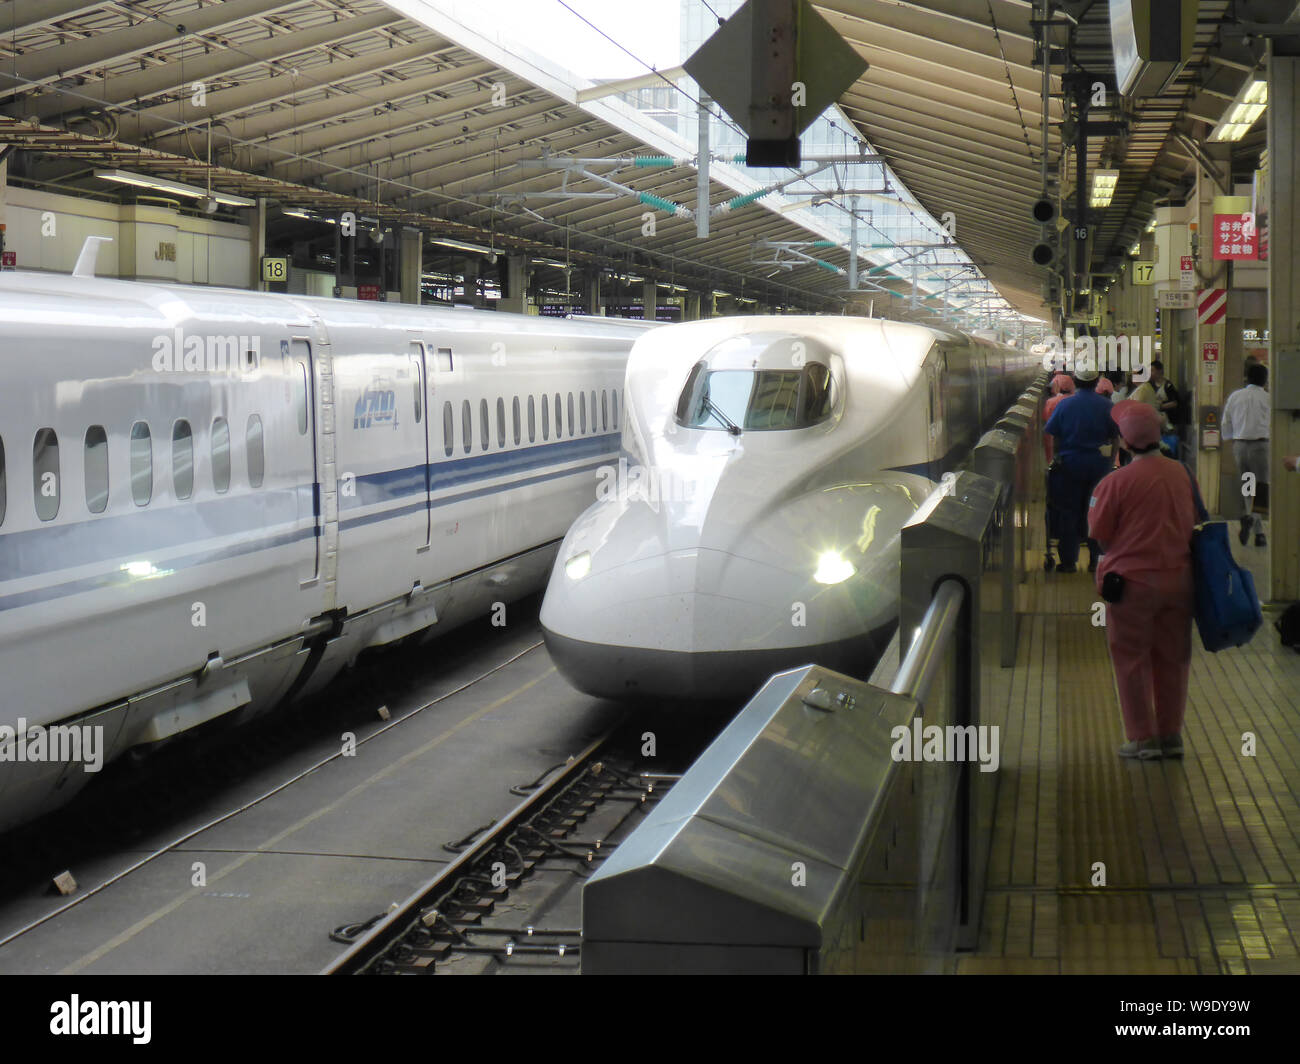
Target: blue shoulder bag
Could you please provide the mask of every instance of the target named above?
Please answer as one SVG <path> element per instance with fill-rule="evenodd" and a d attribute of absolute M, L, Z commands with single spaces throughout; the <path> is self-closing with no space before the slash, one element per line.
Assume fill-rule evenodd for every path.
<path fill-rule="evenodd" d="M 1197 512 L 1197 522 L 1190 543 L 1195 583 L 1195 619 L 1204 648 L 1210 652 L 1245 645 L 1262 625 L 1262 612 L 1251 573 L 1237 564 L 1232 554 L 1226 521 L 1210 521 L 1194 478 L 1189 469 Z"/>

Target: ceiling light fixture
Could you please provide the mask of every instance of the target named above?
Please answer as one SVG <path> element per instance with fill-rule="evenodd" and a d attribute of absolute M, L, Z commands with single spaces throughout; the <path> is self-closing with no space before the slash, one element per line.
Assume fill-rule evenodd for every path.
<path fill-rule="evenodd" d="M 1118 182 L 1119 170 L 1098 169 L 1093 171 L 1089 205 L 1095 208 L 1103 208 L 1109 206 L 1113 197 Z"/>
<path fill-rule="evenodd" d="M 221 192 L 209 192 L 204 189 L 163 178 L 114 169 L 94 169 L 94 176 L 100 179 L 163 192 L 167 192 L 193 199 L 202 200 L 209 197 L 219 204 L 237 207 L 254 207 L 257 201 L 251 199 Z"/>
<path fill-rule="evenodd" d="M 1234 142 L 1242 139 L 1266 109 L 1268 100 L 1268 82 L 1262 77 L 1254 75 L 1246 81 L 1208 137 L 1210 142 Z"/>

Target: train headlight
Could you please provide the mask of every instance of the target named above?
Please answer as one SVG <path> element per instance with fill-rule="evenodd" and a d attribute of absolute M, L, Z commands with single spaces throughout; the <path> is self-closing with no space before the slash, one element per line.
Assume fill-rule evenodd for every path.
<path fill-rule="evenodd" d="M 591 557 L 590 552 L 584 551 L 569 558 L 565 565 L 566 576 L 575 581 L 583 579 L 589 572 L 591 567 Z"/>
<path fill-rule="evenodd" d="M 821 553 L 818 558 L 818 562 L 814 577 L 815 581 L 822 584 L 831 585 L 842 582 L 855 574 L 856 570 L 838 551 L 828 550 Z"/>

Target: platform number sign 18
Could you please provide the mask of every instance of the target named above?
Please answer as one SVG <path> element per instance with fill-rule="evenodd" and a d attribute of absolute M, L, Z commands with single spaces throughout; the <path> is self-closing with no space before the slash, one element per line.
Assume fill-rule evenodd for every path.
<path fill-rule="evenodd" d="M 287 257 L 272 257 L 266 256 L 261 259 L 262 269 L 262 280 L 268 282 L 283 282 L 288 280 L 288 267 L 289 261 Z"/>

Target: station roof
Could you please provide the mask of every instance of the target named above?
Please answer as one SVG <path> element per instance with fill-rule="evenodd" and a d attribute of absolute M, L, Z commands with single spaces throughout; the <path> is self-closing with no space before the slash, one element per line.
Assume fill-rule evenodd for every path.
<path fill-rule="evenodd" d="M 660 216 L 653 242 L 639 236 L 644 204 L 626 197 L 550 206 L 510 198 L 519 188 L 559 190 L 564 173 L 521 171 L 514 164 L 549 153 L 579 157 L 690 154 L 690 145 L 643 113 L 486 29 L 475 5 L 417 0 L 112 0 L 9 0 L 0 7 L 0 141 L 40 153 L 39 179 L 67 188 L 105 188 L 92 175 L 97 166 L 144 172 L 301 208 L 361 211 L 386 223 L 417 226 L 427 234 L 704 287 L 815 309 L 841 306 L 845 278 L 810 263 L 771 278 L 752 262 L 754 240 L 802 241 L 838 235 L 758 205 L 714 217 L 710 239 L 699 242 L 688 218 Z M 1010 303 L 1029 315 L 1042 316 L 1042 274 L 1027 257 L 1040 232 L 1028 213 L 1041 188 L 1041 70 L 1034 65 L 1034 9 L 1024 0 L 813 0 L 817 8 L 871 66 L 841 98 L 840 107 L 930 214 L 955 213 L 957 242 Z M 1122 174 L 1094 247 L 1094 269 L 1104 269 L 1142 232 L 1156 199 L 1175 189 L 1195 157 L 1184 136 L 1215 122 L 1252 66 L 1238 44 L 1226 39 L 1228 3 L 1200 3 L 1195 55 L 1180 76 L 1160 97 L 1112 107 L 1127 132 L 1094 144 L 1090 166 L 1107 156 Z M 1055 7 L 1078 26 L 1076 59 L 1113 82 L 1107 4 L 1083 0 Z M 695 171 L 675 168 L 617 174 L 618 182 L 668 201 L 694 205 Z M 748 171 L 720 164 L 710 188 L 714 205 L 761 187 Z M 1054 74 L 1049 83 L 1048 164 L 1060 156 L 1061 84 Z M 1295 3 L 1254 3 L 1255 17 L 1282 21 Z M 872 280 L 895 292 L 909 291 L 908 279 L 885 272 Z M 834 248 L 819 255 L 843 268 L 848 252 Z"/>

